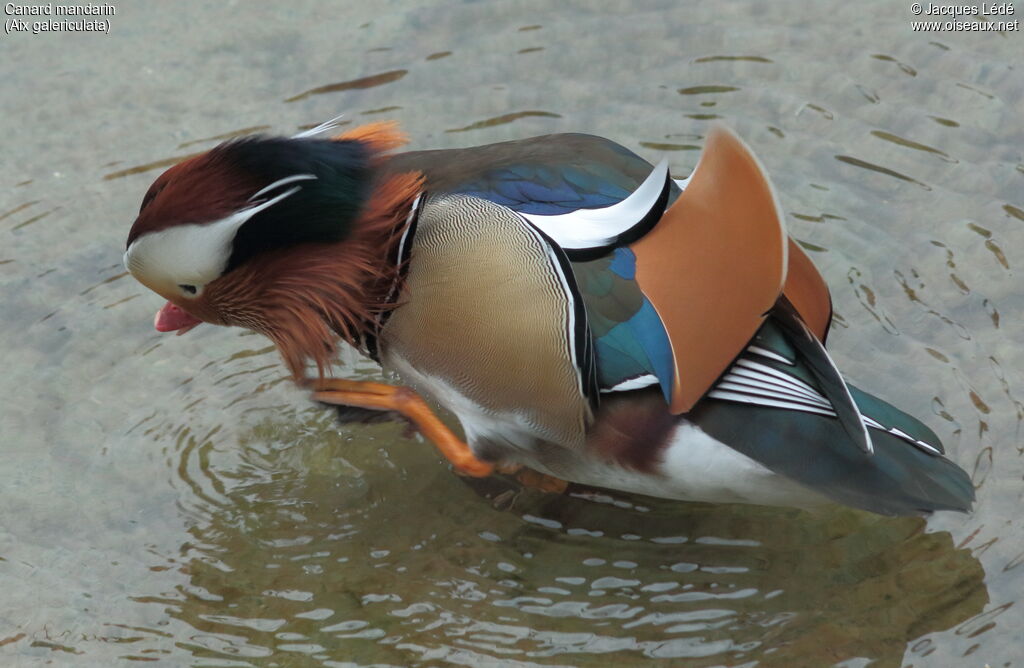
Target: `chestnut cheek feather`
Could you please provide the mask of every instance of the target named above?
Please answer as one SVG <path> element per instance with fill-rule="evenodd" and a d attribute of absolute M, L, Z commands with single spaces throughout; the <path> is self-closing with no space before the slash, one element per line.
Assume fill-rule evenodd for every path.
<path fill-rule="evenodd" d="M 353 226 L 353 233 L 344 241 L 324 244 L 308 243 L 265 253 L 236 268 L 207 286 L 202 300 L 213 312 L 210 317 L 196 309 L 195 314 L 207 321 L 246 327 L 264 334 L 275 343 L 295 379 L 304 379 L 307 361 L 315 362 L 319 378 L 325 377 L 337 354 L 339 338 L 357 347 L 374 328 L 378 315 L 394 307 L 386 300 L 398 277 L 398 267 L 389 261 L 401 236 L 409 209 L 422 187 L 422 174 L 414 172 L 395 175 L 376 185 L 365 209 Z"/>
<path fill-rule="evenodd" d="M 394 307 L 389 297 L 397 287 L 400 274 L 393 257 L 411 206 L 422 190 L 423 176 L 418 172 L 387 175 L 375 183 L 347 238 L 339 242 L 308 242 L 276 250 L 264 251 L 205 284 L 203 294 L 194 299 L 175 298 L 161 309 L 154 323 L 160 331 L 186 332 L 201 322 L 242 327 L 262 333 L 274 342 L 296 380 L 304 377 L 307 363 L 312 359 L 322 379 L 335 359 L 339 338 L 359 347 L 375 329 L 379 315 Z M 170 221 L 230 214 L 238 209 L 238 199 L 258 188 L 234 177 L 221 163 L 224 152 L 215 150 L 175 167 L 161 178 L 161 187 L 154 190 L 129 236 L 129 244 L 143 233 L 159 233 L 172 226 Z M 369 150 L 372 167 L 379 167 L 388 159 L 385 153 L 406 141 L 393 125 L 368 125 L 337 139 L 362 144 Z"/>

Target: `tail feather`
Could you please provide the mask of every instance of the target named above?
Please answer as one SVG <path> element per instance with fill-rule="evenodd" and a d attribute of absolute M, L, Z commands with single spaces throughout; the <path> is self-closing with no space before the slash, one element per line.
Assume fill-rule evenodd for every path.
<path fill-rule="evenodd" d="M 786 297 L 782 296 L 772 311 L 775 321 L 788 333 L 790 342 L 796 349 L 817 381 L 819 387 L 834 409 L 843 428 L 849 436 L 865 453 L 872 454 L 874 450 L 872 439 L 858 407 L 846 383 L 822 344 L 804 322 L 792 304 Z"/>
<path fill-rule="evenodd" d="M 892 433 L 917 446 L 926 452 L 937 455 L 941 455 L 945 452 L 938 436 L 928 427 L 912 416 L 898 409 L 884 401 L 865 392 L 852 385 L 848 385 L 855 402 L 867 421 L 872 422 L 881 429 Z"/>
<path fill-rule="evenodd" d="M 813 335 L 802 328 L 800 320 L 783 300 L 756 336 L 753 343 L 709 394 L 687 417 L 708 434 L 776 472 L 844 504 L 887 515 L 921 514 L 937 510 L 969 511 L 975 494 L 970 478 L 961 468 L 943 457 L 940 439 L 920 421 L 875 397 L 844 383 Z M 874 452 L 869 455 L 863 450 L 860 425 L 868 425 Z M 849 423 L 856 419 L 857 429 Z"/>
<path fill-rule="evenodd" d="M 839 503 L 885 515 L 920 515 L 939 510 L 970 511 L 974 498 L 974 489 L 968 474 L 946 458 L 927 453 L 888 431 L 874 430 L 874 456 L 868 456 L 852 447 L 832 447 L 846 440 L 846 434 L 835 417 L 814 413 L 783 410 L 761 405 L 712 400 L 700 403 L 688 417 L 703 431 L 772 470 L 804 485 Z"/>
<path fill-rule="evenodd" d="M 877 473 L 873 477 L 878 481 L 873 487 L 892 487 L 902 502 L 922 513 L 939 510 L 969 511 L 975 498 L 974 486 L 968 474 L 961 468 L 943 456 L 936 456 L 909 445 L 904 439 L 890 433 L 875 431 L 876 454 L 871 459 Z M 877 501 L 864 499 L 865 493 L 877 493 L 868 488 L 857 492 L 862 498 L 861 502 L 877 503 Z"/>

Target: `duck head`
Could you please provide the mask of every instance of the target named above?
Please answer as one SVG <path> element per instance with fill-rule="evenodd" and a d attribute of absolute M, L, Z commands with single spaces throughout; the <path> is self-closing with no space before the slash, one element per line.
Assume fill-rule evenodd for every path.
<path fill-rule="evenodd" d="M 135 278 L 168 301 L 154 318 L 157 330 L 183 333 L 203 322 L 251 329 L 272 338 L 295 377 L 302 377 L 307 361 L 315 361 L 321 376 L 335 354 L 338 337 L 359 346 L 381 312 L 389 307 L 386 297 L 397 279 L 397 267 L 389 258 L 420 187 L 419 174 L 387 174 L 382 168 L 388 150 L 405 142 L 392 124 L 362 127 L 331 140 L 301 135 L 293 138 L 257 136 L 229 141 L 169 169 L 149 187 L 128 237 L 123 263 Z"/>

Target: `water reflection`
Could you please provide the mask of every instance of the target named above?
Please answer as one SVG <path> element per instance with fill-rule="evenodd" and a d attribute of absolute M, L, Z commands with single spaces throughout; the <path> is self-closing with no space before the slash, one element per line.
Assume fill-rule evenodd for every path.
<path fill-rule="evenodd" d="M 524 118 L 534 117 L 561 118 L 562 116 L 558 114 L 550 112 L 533 110 L 514 112 L 475 122 L 463 127 L 445 130 L 448 133 L 455 133 L 481 129 L 509 123 Z"/>
<path fill-rule="evenodd" d="M 39 200 L 34 200 L 32 201 L 26 202 L 19 205 L 12 209 L 2 213 L 0 213 L 0 221 L 1 221 L 29 207 L 39 203 Z"/>
<path fill-rule="evenodd" d="M 850 156 L 842 155 L 836 155 L 835 159 L 844 163 L 889 176 L 908 182 L 913 183 L 927 190 L 932 190 L 929 186 L 911 177 L 886 167 Z"/>
<path fill-rule="evenodd" d="M 383 85 L 399 80 L 408 74 L 408 70 L 400 69 L 380 73 L 360 78 L 316 87 L 283 100 L 288 103 L 300 101 L 310 96 L 349 90 L 365 89 Z"/>
<path fill-rule="evenodd" d="M 957 163 L 956 159 L 952 158 L 944 152 L 933 147 L 898 136 L 892 133 L 878 130 L 873 130 L 871 134 L 880 139 L 894 143 L 901 146 L 933 154 L 938 156 L 946 162 Z"/>
<path fill-rule="evenodd" d="M 699 151 L 701 146 L 690 144 L 682 144 L 662 142 L 655 142 L 641 141 L 639 143 L 642 147 L 659 151 Z"/>
<path fill-rule="evenodd" d="M 1019 513 L 1024 465 L 1024 360 L 1019 342 L 1024 301 L 1016 275 L 1024 242 L 1022 76 L 1016 36 L 910 34 L 904 16 L 879 3 L 691 3 L 413 2 L 397 0 L 385 11 L 364 2 L 316 18 L 267 1 L 245 14 L 227 3 L 132 12 L 106 40 L 10 40 L 7 79 L 22 93 L 1 98 L 8 119 L 43 118 L 7 134 L 7 200 L 0 205 L 0 343 L 4 348 L 0 543 L 1 665 L 159 661 L 158 665 L 484 664 L 489 660 L 581 665 L 640 664 L 654 656 L 685 656 L 668 665 L 828 665 L 856 655 L 847 665 L 1004 666 L 1019 654 L 1024 553 Z M 479 144 L 559 131 L 591 132 L 615 139 L 654 161 L 667 150 L 680 176 L 692 170 L 709 120 L 721 117 L 753 146 L 774 180 L 792 232 L 827 276 L 837 309 L 831 345 L 843 371 L 929 422 L 979 488 L 974 515 L 939 514 L 927 523 L 876 519 L 841 511 L 820 515 L 605 498 L 549 498 L 512 488 L 473 491 L 445 470 L 430 446 L 402 438 L 394 425 L 353 427 L 340 434 L 293 389 L 265 340 L 221 331 L 158 339 L 149 324 L 157 299 L 121 273 L 124 233 L 155 173 L 214 142 L 270 124 L 278 133 L 307 128 L 344 110 L 347 124 L 393 115 L 419 149 Z M 551 111 L 497 123 L 523 109 Z M 987 610 L 978 561 L 987 571 Z"/>
<path fill-rule="evenodd" d="M 814 514 L 794 510 L 676 503 L 578 490 L 570 496 L 551 496 L 498 480 L 465 484 L 440 466 L 401 467 L 390 476 L 370 475 L 365 440 L 391 442 L 399 434 L 396 425 L 361 427 L 348 437 L 335 430 L 328 413 L 313 409 L 264 420 L 234 444 L 219 443 L 214 432 L 197 439 L 181 428 L 168 463 L 188 491 L 181 509 L 191 524 L 189 541 L 163 560 L 188 578 L 177 590 L 145 599 L 197 631 L 180 646 L 206 659 L 306 656 L 321 661 L 391 662 L 402 666 L 414 661 L 605 662 L 640 664 L 649 658 L 688 658 L 687 665 L 706 666 L 768 659 L 775 665 L 830 665 L 845 658 L 869 656 L 883 664 L 899 661 L 909 641 L 955 626 L 980 613 L 988 601 L 980 563 L 945 532 L 926 533 L 923 519 L 892 520 L 838 508 Z M 431 458 L 427 445 L 406 440 L 403 447 Z"/>
<path fill-rule="evenodd" d="M 110 180 L 117 179 L 157 169 L 169 167 L 202 154 L 204 152 L 195 152 L 189 154 L 162 159 L 144 164 L 108 173 L 102 177 L 106 180 Z"/>

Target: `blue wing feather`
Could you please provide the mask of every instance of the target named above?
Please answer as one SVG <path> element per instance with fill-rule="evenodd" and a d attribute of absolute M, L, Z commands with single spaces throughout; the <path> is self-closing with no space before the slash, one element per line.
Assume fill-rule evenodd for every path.
<path fill-rule="evenodd" d="M 584 167 L 572 165 L 550 165 L 515 164 L 494 167 L 473 179 L 445 189 L 449 192 L 467 194 L 489 200 L 523 213 L 547 215 L 565 214 L 580 209 L 605 207 L 617 203 L 629 195 L 635 184 L 616 169 L 598 164 L 588 164 Z"/>
<path fill-rule="evenodd" d="M 524 214 L 557 215 L 614 205 L 629 196 L 651 172 L 654 166 L 628 149 L 606 139 L 584 135 L 558 135 L 476 148 L 403 154 L 393 157 L 390 167 L 398 171 L 420 170 L 426 177 L 428 191 L 465 194 L 488 200 Z M 592 334 L 594 359 L 600 389 L 608 389 L 628 380 L 654 374 L 668 397 L 673 381 L 671 350 L 665 328 L 651 303 L 645 298 L 635 281 L 636 259 L 632 251 L 623 247 L 599 258 L 570 262 Z M 678 195 L 679 190 L 672 184 L 668 204 Z"/>
<path fill-rule="evenodd" d="M 608 257 L 586 262 L 573 263 L 573 269 L 585 305 L 595 341 L 599 386 L 606 390 L 626 381 L 646 375 L 656 376 L 667 399 L 671 394 L 674 367 L 669 339 L 660 318 L 651 304 L 643 295 L 635 281 L 636 260 L 632 251 L 627 248 L 618 248 Z"/>

